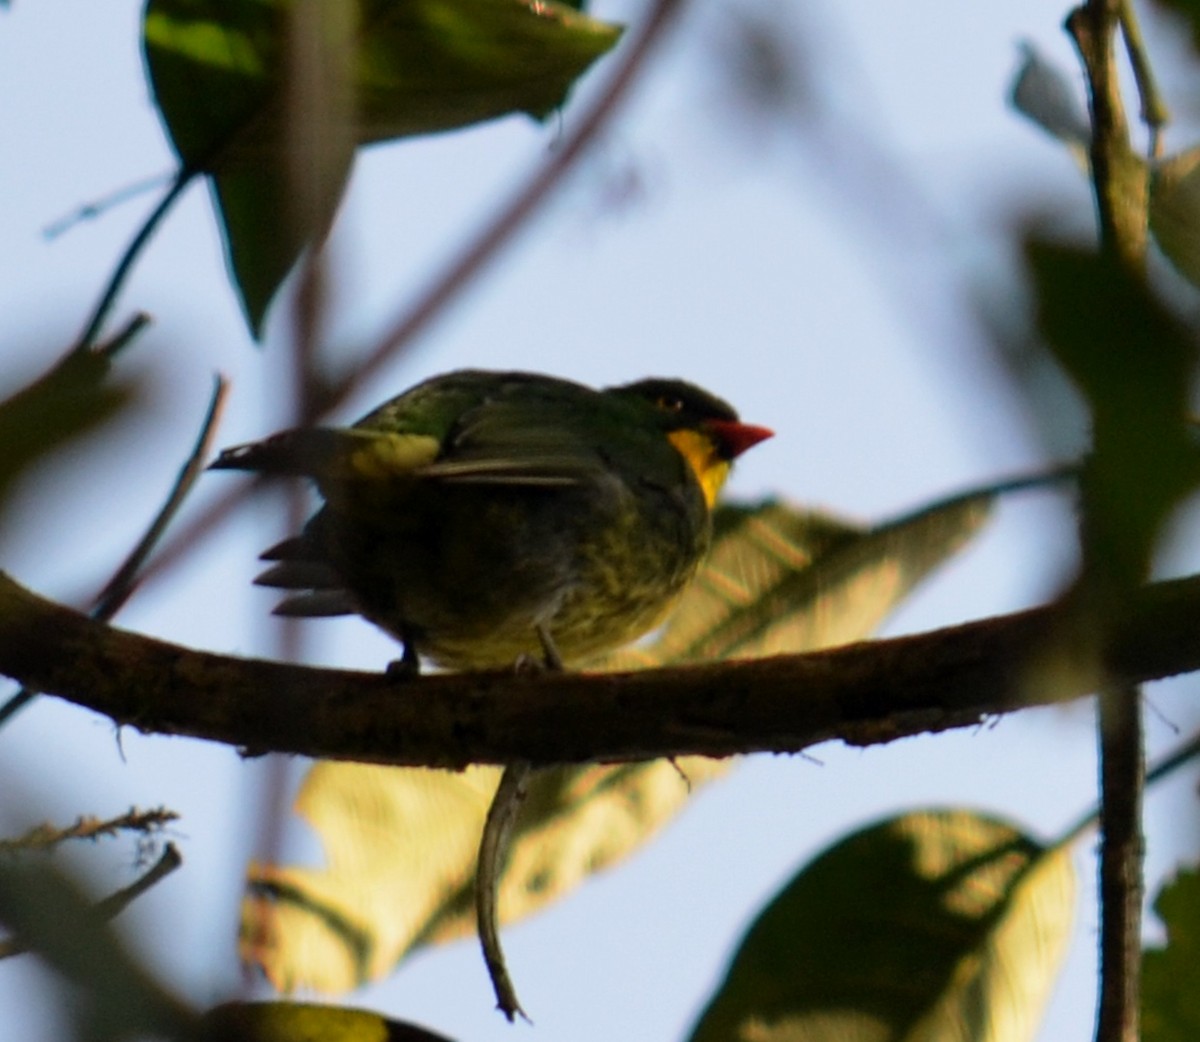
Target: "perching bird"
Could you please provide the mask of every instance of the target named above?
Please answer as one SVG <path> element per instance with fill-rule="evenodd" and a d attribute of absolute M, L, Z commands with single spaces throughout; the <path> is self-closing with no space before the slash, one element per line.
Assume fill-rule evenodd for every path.
<path fill-rule="evenodd" d="M 428 379 L 370 413 L 350 428 L 296 429 L 222 452 L 213 467 L 312 477 L 325 502 L 299 535 L 264 552 L 263 559 L 279 562 L 255 581 L 294 592 L 275 611 L 288 615 L 360 614 L 403 642 L 405 662 L 415 667 L 418 655 L 447 668 L 506 668 L 526 655 L 572 665 L 630 642 L 659 625 L 696 571 L 710 542 L 710 511 L 734 458 L 772 433 L 741 422 L 730 405 L 687 382 L 653 378 L 599 391 L 561 379 L 531 373 L 464 370 Z"/>

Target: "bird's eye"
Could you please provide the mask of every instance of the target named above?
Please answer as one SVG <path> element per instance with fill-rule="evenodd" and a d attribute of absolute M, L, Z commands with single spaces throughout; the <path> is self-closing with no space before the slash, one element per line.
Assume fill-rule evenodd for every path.
<path fill-rule="evenodd" d="M 682 411 L 684 404 L 680 396 L 665 394 L 658 397 L 656 401 L 656 406 L 666 412 L 676 413 Z"/>

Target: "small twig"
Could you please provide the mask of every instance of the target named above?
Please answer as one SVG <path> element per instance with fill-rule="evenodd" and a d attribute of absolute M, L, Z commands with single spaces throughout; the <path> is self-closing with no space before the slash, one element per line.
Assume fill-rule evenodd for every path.
<path fill-rule="evenodd" d="M 172 175 L 157 175 L 122 187 L 97 200 L 83 205 L 46 226 L 42 233 L 45 240 L 53 240 L 84 221 L 98 218 L 111 209 L 135 197 L 162 185 Z"/>
<path fill-rule="evenodd" d="M 228 391 L 228 382 L 224 376 L 218 374 L 214 378 L 213 392 L 198 435 L 191 451 L 181 468 L 167 498 L 142 537 L 112 578 L 97 597 L 92 613 L 94 617 L 106 621 L 112 618 L 127 601 L 134 589 L 137 573 L 162 536 L 163 532 L 178 511 L 204 469 L 205 462 L 211 453 L 213 439 L 222 414 Z"/>
<path fill-rule="evenodd" d="M 96 911 L 106 919 L 115 917 L 135 900 L 182 865 L 182 858 L 174 844 L 168 841 L 159 859 L 149 870 L 127 887 L 121 889 L 105 898 L 96 905 Z"/>
<path fill-rule="evenodd" d="M 121 889 L 98 902 L 93 908 L 102 920 L 114 918 L 133 901 L 182 865 L 182 858 L 174 844 L 167 843 L 160 858 L 149 870 L 128 886 Z M 0 960 L 23 954 L 30 950 L 28 944 L 19 937 L 14 937 L 0 943 Z"/>
<path fill-rule="evenodd" d="M 1070 13 L 1066 25 L 1082 60 L 1087 79 L 1092 129 L 1090 153 L 1093 185 L 1102 246 L 1130 272 L 1142 272 L 1145 264 L 1148 179 L 1146 165 L 1130 148 L 1128 125 L 1121 96 L 1113 45 L 1125 0 L 1090 0 Z"/>
<path fill-rule="evenodd" d="M 1146 771 L 1145 784 L 1147 788 L 1167 778 L 1178 769 L 1200 756 L 1200 731 L 1157 762 Z M 1051 846 L 1059 847 L 1068 845 L 1096 827 L 1100 819 L 1100 808 L 1098 804 L 1081 816 L 1057 838 Z"/>
<path fill-rule="evenodd" d="M 1120 10 L 1120 27 L 1137 86 L 1140 100 L 1140 114 L 1149 131 L 1148 156 L 1153 159 L 1160 157 L 1162 152 L 1161 131 L 1170 122 L 1170 112 L 1159 89 L 1148 56 L 1138 20 L 1130 0 L 1122 0 Z"/>
<path fill-rule="evenodd" d="M 78 818 L 70 825 L 60 828 L 47 824 L 38 825 L 18 838 L 0 840 L 0 854 L 47 850 L 63 842 L 76 839 L 96 840 L 103 837 L 113 836 L 122 831 L 131 831 L 149 835 L 159 831 L 169 823 L 178 819 L 179 814 L 164 807 L 159 807 L 145 811 L 132 808 L 124 814 L 108 819 L 102 819 L 92 816 Z"/>
<path fill-rule="evenodd" d="M 547 162 L 486 226 L 474 240 L 393 323 L 374 350 L 348 374 L 330 386 L 321 411 L 328 411 L 393 359 L 458 295 L 524 224 L 548 201 L 554 188 L 561 183 L 566 173 L 598 138 L 647 64 L 646 60 L 684 4 L 684 0 L 655 0 L 643 23 L 638 37 L 630 44 L 623 61 L 589 111 L 582 116 L 573 134 L 558 145 Z"/>
<path fill-rule="evenodd" d="M 197 168 L 183 165 L 175 175 L 168 190 L 133 238 L 118 262 L 87 323 L 72 349 L 75 353 L 89 350 L 96 340 L 136 260 L 158 227 L 196 174 Z"/>
<path fill-rule="evenodd" d="M 135 313 L 115 335 L 103 343 L 98 345 L 93 349 L 95 354 L 106 361 L 111 363 L 115 357 L 137 337 L 151 323 L 152 319 L 147 313 L 139 311 Z"/>
<path fill-rule="evenodd" d="M 135 589 L 138 572 L 203 471 L 204 461 L 211 452 L 211 444 L 226 398 L 229 383 L 219 375 L 214 378 L 214 389 L 198 437 L 167 498 L 137 544 L 98 595 L 90 614 L 100 621 L 110 621 L 127 601 Z M 39 694 L 35 689 L 22 688 L 0 707 L 0 727 Z M 124 332 L 122 344 L 141 327 L 135 319 Z M 109 343 L 104 350 L 120 350 Z"/>

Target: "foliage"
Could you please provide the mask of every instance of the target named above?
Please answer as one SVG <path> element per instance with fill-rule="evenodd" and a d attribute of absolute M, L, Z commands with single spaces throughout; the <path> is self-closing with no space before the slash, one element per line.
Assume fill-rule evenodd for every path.
<path fill-rule="evenodd" d="M 122 261 L 87 333 L 43 376 L 0 402 L 0 507 L 20 477 L 139 401 L 141 385 L 109 374 L 122 339 L 98 346 L 99 327 L 137 253 L 192 179 L 209 180 L 233 288 L 254 338 L 261 338 L 272 299 L 303 257 L 317 265 L 361 147 L 447 131 L 520 112 L 541 121 L 562 108 L 585 72 L 619 43 L 621 29 L 553 0 L 255 0 L 149 0 L 141 39 L 155 104 L 180 164 L 170 191 Z M 910 811 L 855 831 L 803 865 L 758 914 L 692 1032 L 693 1042 L 788 1042 L 1031 1039 L 1054 979 L 1072 918 L 1074 828 L 1047 844 L 983 811 L 942 808 Z M 1063 604 L 1078 607 L 1069 632 L 1047 633 L 1044 651 L 1103 685 L 1116 653 L 1105 641 L 1132 591 L 1146 580 L 1173 513 L 1199 480 L 1190 412 L 1197 328 L 1140 265 L 1105 192 L 1114 177 L 1103 161 L 1124 149 L 1149 195 L 1137 217 L 1183 280 L 1199 286 L 1200 175 L 1195 146 L 1166 157 L 1134 157 L 1107 95 L 1096 26 L 1117 32 L 1115 7 L 1087 4 L 1071 18 L 1091 88 L 1087 117 L 1065 76 L 1031 51 L 1013 89 L 1016 106 L 1065 144 L 1094 182 L 1102 232 L 1100 250 L 1051 240 L 1040 221 L 1021 237 L 1038 355 L 1072 383 L 1093 419 L 1088 458 L 1046 480 L 1079 476 L 1081 571 Z M 323 844 L 324 867 L 251 865 L 240 952 L 279 989 L 342 991 L 386 975 L 413 950 L 468 934 L 478 837 L 498 772 L 478 765 L 458 773 L 327 762 L 311 768 L 295 807 Z M 864 639 L 915 586 L 977 534 L 994 501 L 1021 481 L 946 500 L 873 528 L 773 499 L 722 507 L 710 559 L 675 615 L 653 639 L 591 664 L 605 674 L 690 666 L 702 680 L 706 662 L 809 653 Z M 79 1036 L 441 1041 L 428 1029 L 363 1010 L 288 1002 L 223 1005 L 203 1014 L 172 994 L 105 924 L 134 894 L 95 901 L 68 875 L 31 859 L 34 834 L 0 845 L 0 918 L 14 934 L 7 955 L 30 949 L 62 975 L 76 994 Z M 534 784 L 514 839 L 500 896 L 506 923 L 537 911 L 649 842 L 726 763 L 701 757 L 616 764 L 570 764 L 545 771 Z M 1144 953 L 1143 1038 L 1164 1042 L 1196 1036 L 1197 873 L 1185 869 L 1154 904 L 1167 928 L 1167 946 Z M 674 3 L 658 0 L 603 103 L 618 97 Z M 1123 4 L 1120 28 L 1134 57 L 1146 113 L 1155 112 L 1131 7 Z M 1015 661 L 997 684 L 1053 683 L 1055 673 Z M 301 398 L 323 377 L 296 333 Z M 1171 6 L 1196 35 L 1196 4 L 1172 0 Z M 1121 959 L 1111 958 L 1103 986 L 1121 988 Z M 40 845 L 90 833 L 79 823 Z M 1106 756 L 1124 736 L 1101 734 Z M 93 648 L 62 647 L 61 654 L 87 657 Z M 930 731 L 957 718 L 931 715 Z"/>

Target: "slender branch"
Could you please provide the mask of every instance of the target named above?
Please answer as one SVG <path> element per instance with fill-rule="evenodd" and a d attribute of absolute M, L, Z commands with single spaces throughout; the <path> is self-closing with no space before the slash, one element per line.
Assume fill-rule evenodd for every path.
<path fill-rule="evenodd" d="M 1134 75 L 1140 100 L 1140 116 L 1150 132 L 1147 153 L 1150 158 L 1161 157 L 1161 131 L 1170 121 L 1169 109 L 1160 91 L 1150 62 L 1132 0 L 1122 0 L 1119 15 L 1121 31 Z"/>
<path fill-rule="evenodd" d="M 1140 953 L 1143 841 L 1144 743 L 1141 698 L 1136 682 L 1109 674 L 1101 679 L 1098 712 L 1101 802 L 1100 907 L 1100 993 L 1096 1026 L 1096 1042 L 1136 1042 L 1139 1037 Z M 1102 253 L 1136 277 L 1144 277 L 1148 218 L 1148 166 L 1132 149 L 1114 57 L 1116 30 L 1122 28 L 1142 97 L 1142 112 L 1151 129 L 1151 151 L 1157 148 L 1157 131 L 1165 117 L 1129 0 L 1087 0 L 1070 15 L 1067 25 L 1082 58 L 1088 83 L 1092 126 L 1091 169 Z M 1093 475 L 1085 472 L 1082 482 L 1080 612 L 1085 626 L 1090 622 L 1098 647 L 1106 646 L 1110 629 L 1117 627 L 1127 582 L 1148 574 L 1150 541 L 1146 541 L 1146 558 L 1130 579 L 1114 573 L 1101 545 L 1090 535 L 1108 507 L 1095 492 Z M 1097 460 L 1105 446 L 1103 403 L 1093 402 Z M 1109 433 L 1107 452 L 1121 439 Z"/>
<path fill-rule="evenodd" d="M 1129 271 L 1142 272 L 1145 264 L 1148 185 L 1148 167 L 1130 147 L 1128 125 L 1122 100 L 1113 46 L 1124 0 L 1092 0 L 1073 10 L 1065 25 L 1080 54 L 1087 77 L 1092 128 L 1091 157 L 1092 175 L 1102 247 L 1119 259 Z"/>
<path fill-rule="evenodd" d="M 624 58 L 590 109 L 581 117 L 573 133 L 555 149 L 550 158 L 482 230 L 472 243 L 437 277 L 409 308 L 399 315 L 373 351 L 348 374 L 331 385 L 322 408 L 327 412 L 393 359 L 459 294 L 549 199 L 553 191 L 590 146 L 595 143 L 646 66 L 648 58 L 684 4 L 684 0 L 655 0 L 642 24 L 639 35 L 627 48 Z"/>
<path fill-rule="evenodd" d="M 1139 1042 L 1142 870 L 1144 848 L 1141 825 L 1144 776 L 1143 730 L 1139 689 L 1134 685 L 1114 685 L 1100 693 L 1100 777 L 1102 796 L 1100 820 L 1102 834 L 1100 884 L 1102 914 L 1100 930 L 1101 989 L 1096 1038 L 1102 1042 Z"/>
<path fill-rule="evenodd" d="M 1200 731 L 1149 767 L 1145 773 L 1144 786 L 1148 788 L 1171 775 L 1177 770 L 1200 756 Z M 1098 804 L 1083 814 L 1053 842 L 1053 846 L 1065 846 L 1073 842 L 1085 833 L 1095 828 L 1099 822 L 1101 810 Z"/>
<path fill-rule="evenodd" d="M 85 327 L 72 349 L 76 352 L 86 351 L 94 344 L 134 264 L 154 233 L 197 173 L 196 167 L 183 166 L 175 175 L 167 191 L 133 238 L 118 262 Z"/>
<path fill-rule="evenodd" d="M 228 388 L 227 381 L 219 375 L 215 377 L 213 393 L 193 449 L 185 461 L 167 498 L 139 541 L 97 597 L 91 616 L 101 621 L 110 621 L 134 592 L 139 571 L 202 472 L 206 458 L 211 454 L 211 445 L 224 405 Z M 23 687 L 0 707 L 0 727 L 38 695 L 37 689 Z"/>
<path fill-rule="evenodd" d="M 71 825 L 61 828 L 46 824 L 38 825 L 21 836 L 12 839 L 0 840 L 0 855 L 39 850 L 48 850 L 68 840 L 79 839 L 94 840 L 124 831 L 131 831 L 149 835 L 159 831 L 169 823 L 178 819 L 178 814 L 163 807 L 140 811 L 135 808 L 114 818 L 102 819 L 90 816 L 77 818 Z"/>
<path fill-rule="evenodd" d="M 631 761 L 694 754 L 720 756 L 763 751 L 794 752 L 833 738 L 862 746 L 956 727 L 973 726 L 990 716 L 1083 696 L 1105 682 L 1131 684 L 1200 669 L 1200 577 L 1153 584 L 1131 597 L 1099 662 L 1058 638 L 1069 631 L 1070 609 L 1060 603 L 914 636 L 855 644 L 816 653 L 620 674 L 445 674 L 406 680 L 380 675 L 212 655 L 121 631 L 39 598 L 0 574 L 0 672 L 144 731 L 185 735 L 232 744 L 253 753 L 276 751 L 325 758 L 448 768 L 528 760 L 537 767 L 568 763 Z"/>

